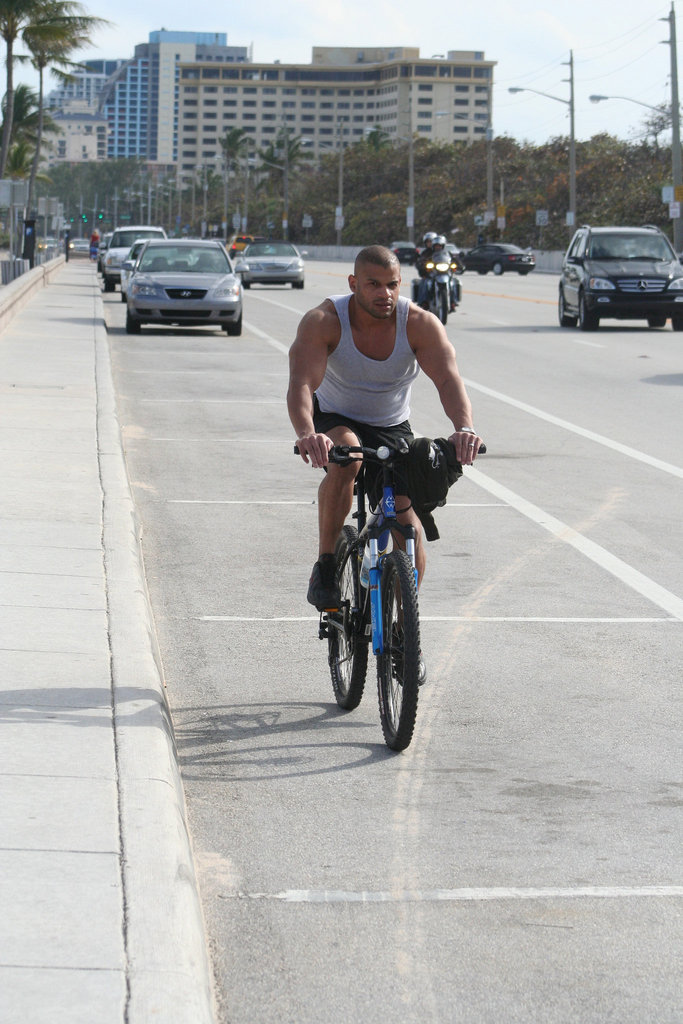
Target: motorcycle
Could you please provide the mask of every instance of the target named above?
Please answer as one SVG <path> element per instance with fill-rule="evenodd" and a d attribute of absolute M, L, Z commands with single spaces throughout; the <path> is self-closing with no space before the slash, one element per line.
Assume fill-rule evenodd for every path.
<path fill-rule="evenodd" d="M 436 315 L 443 324 L 447 323 L 448 313 L 453 312 L 455 307 L 459 304 L 461 296 L 460 284 L 455 275 L 462 272 L 457 258 L 447 253 L 438 252 L 423 267 L 424 277 L 427 281 L 427 298 L 421 305 Z M 420 278 L 412 281 L 412 298 L 416 303 L 420 284 Z"/>

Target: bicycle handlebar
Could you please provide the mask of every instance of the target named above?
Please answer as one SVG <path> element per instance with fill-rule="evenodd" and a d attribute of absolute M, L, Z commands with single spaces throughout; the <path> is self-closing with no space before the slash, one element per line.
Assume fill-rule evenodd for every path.
<path fill-rule="evenodd" d="M 386 445 L 374 449 L 363 446 L 335 445 L 328 451 L 328 458 L 330 462 L 341 465 L 348 464 L 353 461 L 362 461 L 362 458 L 353 458 L 352 455 L 359 455 L 381 463 L 389 463 L 408 454 L 407 442 L 405 448 L 392 448 Z M 479 448 L 477 454 L 484 454 L 488 451 L 486 445 L 482 443 Z M 300 454 L 298 446 L 294 444 L 294 454 Z M 377 454 L 383 448 L 388 454 L 381 456 Z"/>

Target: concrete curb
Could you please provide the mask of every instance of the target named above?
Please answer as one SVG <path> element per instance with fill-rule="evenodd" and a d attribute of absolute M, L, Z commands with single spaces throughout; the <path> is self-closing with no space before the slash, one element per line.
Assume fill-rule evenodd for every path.
<path fill-rule="evenodd" d="M 216 1018 L 204 925 L 186 819 L 186 810 L 171 720 L 163 686 L 162 673 L 140 551 L 138 525 L 121 443 L 102 300 L 95 296 L 95 313 L 98 453 L 103 500 L 103 544 L 106 573 L 118 784 L 128 988 L 125 1020 L 131 1024 L 148 1024 L 155 1019 L 168 1024 L 214 1024 Z"/>

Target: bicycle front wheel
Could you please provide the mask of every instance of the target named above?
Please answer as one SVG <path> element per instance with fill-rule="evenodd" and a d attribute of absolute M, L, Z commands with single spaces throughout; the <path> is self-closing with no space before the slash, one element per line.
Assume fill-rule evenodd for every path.
<path fill-rule="evenodd" d="M 328 613 L 328 656 L 333 689 L 338 705 L 345 710 L 353 710 L 359 705 L 364 691 L 368 658 L 368 642 L 364 634 L 363 600 L 365 592 L 360 586 L 357 547 L 356 543 L 358 536 L 356 528 L 346 525 L 342 530 L 335 549 L 337 577 L 340 585 L 341 603 L 339 613 Z"/>
<path fill-rule="evenodd" d="M 413 567 L 404 551 L 394 551 L 384 559 L 381 584 L 383 640 L 383 652 L 377 658 L 378 691 L 380 715 L 385 741 L 388 747 L 397 751 L 405 749 L 411 743 L 417 712 L 419 684 L 420 639 L 418 600 Z"/>

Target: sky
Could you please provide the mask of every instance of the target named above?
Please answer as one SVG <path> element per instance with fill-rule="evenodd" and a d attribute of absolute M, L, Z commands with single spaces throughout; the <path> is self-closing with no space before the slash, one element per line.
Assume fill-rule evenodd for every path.
<path fill-rule="evenodd" d="M 93 35 L 93 46 L 76 54 L 76 59 L 129 58 L 136 43 L 146 42 L 151 30 L 226 32 L 228 45 L 251 46 L 255 62 L 310 63 L 312 46 L 416 46 L 424 59 L 454 50 L 483 51 L 486 59 L 498 62 L 494 70 L 493 133 L 537 143 L 569 133 L 569 56 L 573 50 L 575 90 L 575 136 L 579 141 L 605 131 L 624 139 L 642 138 L 649 107 L 671 102 L 671 86 L 669 33 L 670 0 L 572 0 L 565 5 L 557 0 L 491 0 L 487 3 L 450 0 L 423 9 L 413 0 L 262 0 L 255 4 L 206 0 L 188 15 L 187 3 L 176 0 L 119 0 L 115 5 L 101 0 L 81 0 L 86 12 L 111 22 Z M 678 52 L 683 52 L 683 18 L 675 5 Z M 591 93 L 624 98 L 590 103 Z M 33 85 L 26 71 L 18 67 L 16 79 Z M 511 94 L 510 87 L 534 90 Z"/>

